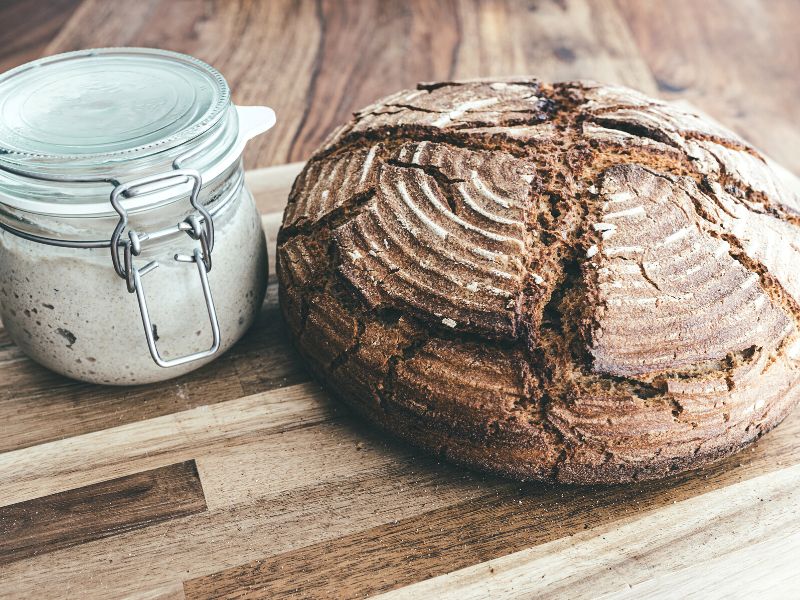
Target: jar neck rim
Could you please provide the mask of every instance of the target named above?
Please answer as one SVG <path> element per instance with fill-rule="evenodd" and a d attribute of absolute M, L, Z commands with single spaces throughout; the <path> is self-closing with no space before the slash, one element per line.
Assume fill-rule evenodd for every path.
<path fill-rule="evenodd" d="M 49 215 L 39 215 L 39 219 L 31 218 L 37 216 L 26 213 L 8 212 L 0 205 L 0 230 L 30 241 L 47 245 L 68 248 L 111 248 L 111 237 L 109 233 L 120 216 L 115 212 L 100 216 L 92 216 L 74 215 L 66 218 Z M 241 163 L 232 167 L 221 177 L 203 188 L 200 193 L 201 203 L 209 215 L 214 219 L 236 203 L 244 187 L 244 172 Z M 135 215 L 163 221 L 166 216 L 160 213 L 173 214 L 173 220 L 181 221 L 194 211 L 187 194 L 169 203 L 142 210 L 130 212 L 131 216 Z M 151 232 L 153 238 L 164 237 L 171 228 L 167 227 L 161 232 L 158 227 Z M 168 217 L 162 225 L 172 225 Z M 185 206 L 181 206 L 181 202 L 185 202 Z"/>
<path fill-rule="evenodd" d="M 231 105 L 221 120 L 204 134 L 170 150 L 120 163 L 99 164 L 80 172 L 60 172 L 55 168 L 30 170 L 24 165 L 11 161 L 8 156 L 0 156 L 0 205 L 33 214 L 68 217 L 96 217 L 105 216 L 115 213 L 109 200 L 114 189 L 141 179 L 179 169 L 191 169 L 200 176 L 204 185 L 217 179 L 239 160 L 248 140 L 270 128 L 275 122 L 274 111 L 265 107 L 236 107 Z M 192 186 L 189 181 L 183 184 L 149 188 L 145 193 L 141 192 L 123 197 L 125 208 L 130 211 L 138 211 L 170 203 L 189 194 Z"/>

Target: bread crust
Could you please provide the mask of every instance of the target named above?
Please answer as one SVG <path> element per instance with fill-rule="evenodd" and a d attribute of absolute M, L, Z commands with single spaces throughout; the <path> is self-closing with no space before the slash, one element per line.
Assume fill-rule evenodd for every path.
<path fill-rule="evenodd" d="M 652 99 L 628 89 L 587 82 L 544 84 L 532 78 L 426 84 L 392 95 L 359 112 L 323 144 L 294 183 L 278 240 L 277 267 L 283 313 L 297 348 L 315 374 L 337 396 L 376 425 L 453 462 L 519 479 L 579 483 L 616 483 L 661 477 L 706 464 L 739 450 L 779 423 L 798 401 L 800 306 L 800 278 L 793 268 L 800 258 L 800 184 L 736 135 L 694 111 Z"/>

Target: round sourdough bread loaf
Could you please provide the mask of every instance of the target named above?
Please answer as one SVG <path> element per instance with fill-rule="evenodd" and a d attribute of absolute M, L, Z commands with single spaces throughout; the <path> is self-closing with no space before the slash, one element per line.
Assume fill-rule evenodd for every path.
<path fill-rule="evenodd" d="M 291 193 L 277 244 L 282 310 L 299 351 L 326 386 L 361 414 L 395 434 L 455 462 L 517 478 L 582 483 L 610 483 L 660 477 L 713 461 L 749 444 L 781 421 L 799 397 L 800 201 L 799 182 L 736 135 L 690 109 L 654 100 L 629 89 L 582 82 L 551 84 L 523 79 L 422 84 L 368 106 L 332 135 L 306 165 Z"/>

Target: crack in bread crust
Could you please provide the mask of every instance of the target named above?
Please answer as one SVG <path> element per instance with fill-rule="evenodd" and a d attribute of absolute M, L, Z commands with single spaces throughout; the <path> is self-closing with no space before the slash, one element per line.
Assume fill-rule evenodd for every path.
<path fill-rule="evenodd" d="M 627 89 L 583 82 L 553 84 L 518 79 L 421 84 L 374 103 L 329 137 L 295 182 L 277 241 L 282 310 L 298 348 L 310 367 L 337 396 L 385 429 L 456 462 L 518 478 L 584 483 L 612 483 L 664 476 L 712 461 L 743 447 L 780 422 L 797 400 L 800 279 L 790 268 L 800 250 L 800 194 L 756 150 L 730 132 L 702 116 Z"/>

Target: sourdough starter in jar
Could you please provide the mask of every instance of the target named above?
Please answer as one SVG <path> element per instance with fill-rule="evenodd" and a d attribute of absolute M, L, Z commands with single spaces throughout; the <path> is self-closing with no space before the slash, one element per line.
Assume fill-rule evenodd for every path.
<path fill-rule="evenodd" d="M 209 66 L 189 57 L 155 50 L 113 49 L 65 54 L 26 65 L 0 76 L 0 235 L 0 315 L 9 334 L 25 353 L 56 372 L 89 382 L 122 385 L 147 383 L 175 377 L 208 363 L 233 345 L 254 321 L 263 300 L 267 279 L 267 248 L 258 213 L 244 182 L 241 154 L 246 140 L 270 127 L 275 118 L 268 108 L 233 107 L 225 80 Z M 84 86 L 73 91 L 65 82 L 71 78 Z M 112 247 L 117 248 L 118 266 L 112 260 Z M 204 292 L 203 277 L 207 277 L 208 295 Z"/>

